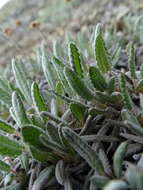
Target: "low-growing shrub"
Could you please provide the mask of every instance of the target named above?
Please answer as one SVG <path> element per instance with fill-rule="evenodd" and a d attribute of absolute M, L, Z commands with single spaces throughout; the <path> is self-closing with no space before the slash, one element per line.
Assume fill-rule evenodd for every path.
<path fill-rule="evenodd" d="M 0 100 L 9 110 L 4 119 L 0 119 L 0 178 L 1 176 L 0 188 L 7 190 L 17 189 L 40 190 L 61 190 L 59 189 L 72 190 L 76 189 L 86 190 L 90 189 L 117 190 L 143 190 L 143 158 L 142 154 L 143 144 L 142 135 L 143 137 L 143 94 L 143 67 L 138 65 L 137 66 L 135 49 L 133 44 L 127 45 L 128 62 L 128 66 L 125 68 L 118 69 L 119 48 L 112 54 L 106 46 L 103 37 L 101 25 L 97 24 L 94 36 L 93 49 L 95 57 L 95 62 L 86 62 L 85 55 L 79 49 L 75 43 L 71 41 L 68 45 L 68 53 L 69 61 L 66 61 L 67 55 L 54 44 L 54 55 L 48 56 L 44 46 L 39 50 L 38 59 L 38 67 L 41 75 L 37 74 L 33 83 L 27 76 L 28 68 L 24 66 L 24 61 L 12 60 L 12 70 L 15 83 L 7 80 L 0 79 Z M 41 74 L 41 68 L 44 70 Z M 64 56 L 58 56 L 59 54 Z"/>

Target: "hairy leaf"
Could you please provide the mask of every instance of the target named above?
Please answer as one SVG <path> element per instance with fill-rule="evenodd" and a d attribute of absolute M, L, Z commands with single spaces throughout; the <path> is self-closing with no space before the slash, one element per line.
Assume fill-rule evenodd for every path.
<path fill-rule="evenodd" d="M 46 134 L 45 133 L 43 130 L 35 126 L 31 125 L 27 125 L 23 126 L 22 130 L 22 134 L 23 140 L 24 142 L 30 144 L 28 145 L 32 145 L 37 148 L 41 149 L 42 148 L 43 150 L 43 146 L 41 142 L 40 141 L 40 135 L 44 134 L 42 135 Z"/>
<path fill-rule="evenodd" d="M 137 77 L 136 75 L 135 60 L 135 51 L 134 47 L 132 43 L 128 44 L 127 51 L 128 49 L 128 64 L 131 78 L 134 79 L 138 78 Z"/>
<path fill-rule="evenodd" d="M 126 176 L 128 182 L 132 188 L 134 190 L 142 190 L 143 188 L 143 171 L 136 167 L 137 166 L 129 165 L 129 167 L 127 171 Z"/>
<path fill-rule="evenodd" d="M 69 85 L 67 81 L 63 72 L 65 66 L 58 58 L 54 56 L 52 59 L 52 62 L 55 69 L 57 73 L 57 75 L 60 81 L 63 86 L 63 87 L 66 92 L 67 93 L 68 93 L 72 94 L 72 90 Z"/>
<path fill-rule="evenodd" d="M 122 176 L 122 166 L 123 160 L 125 156 L 127 150 L 128 144 L 127 142 L 122 142 L 124 143 L 121 143 L 115 153 L 114 152 L 113 163 L 114 171 L 118 179 L 119 178 Z"/>
<path fill-rule="evenodd" d="M 24 106 L 22 101 L 20 97 L 17 92 L 13 92 L 12 97 L 12 104 L 14 116 L 16 120 L 17 124 L 21 126 L 25 124 L 29 124 L 30 122 L 26 114 Z"/>
<path fill-rule="evenodd" d="M 3 188 L 0 189 L 2 190 L 21 190 L 22 186 L 20 183 L 17 183 L 13 184 Z"/>
<path fill-rule="evenodd" d="M 51 150 L 58 153 L 59 154 L 65 155 L 66 154 L 62 146 L 59 144 L 55 142 L 48 139 L 49 138 L 43 135 L 41 135 L 40 138 L 41 143 L 46 147 Z"/>
<path fill-rule="evenodd" d="M 125 107 L 130 110 L 132 110 L 133 106 L 133 103 L 129 95 L 126 84 L 125 77 L 123 73 L 121 73 L 120 78 L 120 83 L 121 93 Z"/>
<path fill-rule="evenodd" d="M 11 97 L 9 93 L 5 91 L 1 88 L 0 89 L 0 101 L 7 105 L 11 105 Z"/>
<path fill-rule="evenodd" d="M 111 61 L 109 55 L 105 46 L 105 44 L 101 34 L 97 35 L 95 42 L 95 54 L 97 62 L 97 64 L 101 72 L 105 73 L 109 71 L 111 67 L 110 62 Z"/>
<path fill-rule="evenodd" d="M 95 97 L 94 96 L 91 91 L 86 85 L 83 80 L 78 77 L 77 74 L 70 69 L 66 67 L 65 66 L 64 73 L 65 75 L 67 80 L 75 92 L 80 96 L 86 100 L 91 100 Z"/>
<path fill-rule="evenodd" d="M 47 123 L 46 131 L 48 136 L 51 141 L 56 142 L 60 144 L 61 143 L 60 138 L 58 132 L 58 127 L 57 127 L 53 124 L 50 122 Z"/>
<path fill-rule="evenodd" d="M 20 155 L 22 152 L 22 147 L 19 143 L 14 140 L 13 140 L 8 137 L 1 134 L 0 135 L 0 155 L 7 156 L 12 156 L 12 157 Z"/>
<path fill-rule="evenodd" d="M 40 91 L 37 83 L 34 82 L 31 87 L 31 89 L 32 99 L 35 107 L 38 113 L 42 112 L 43 111 L 47 111 L 47 108 L 45 103 L 40 93 Z"/>
<path fill-rule="evenodd" d="M 107 84 L 105 79 L 98 68 L 92 66 L 92 67 L 89 68 L 89 71 L 90 79 L 93 85 L 97 90 L 101 91 L 105 91 L 107 88 Z"/>
<path fill-rule="evenodd" d="M 91 180 L 93 184 L 99 188 L 103 188 L 110 180 L 109 178 L 104 176 L 95 175 L 93 176 L 92 176 Z"/>
<path fill-rule="evenodd" d="M 56 162 L 58 160 L 58 156 L 56 156 L 52 153 L 51 152 L 47 152 L 40 150 L 39 149 L 34 147 L 35 146 L 30 146 L 30 150 L 33 157 L 35 159 L 41 162 L 46 162 L 47 161 L 52 162 Z"/>
<path fill-rule="evenodd" d="M 5 162 L 1 160 L 0 161 L 0 170 L 7 172 L 10 172 L 11 167 L 9 166 L 11 165 L 9 165 Z"/>
<path fill-rule="evenodd" d="M 65 179 L 66 181 L 66 176 L 65 171 L 64 164 L 63 160 L 60 160 L 56 165 L 55 171 L 55 175 L 57 180 L 59 184 L 64 185 Z"/>
<path fill-rule="evenodd" d="M 15 133 L 15 129 L 9 124 L 5 121 L 0 119 L 0 130 L 4 131 L 11 134 L 11 133 Z"/>
<path fill-rule="evenodd" d="M 115 77 L 113 77 L 109 80 L 108 85 L 108 89 L 107 90 L 109 94 L 110 94 L 114 92 L 115 92 L 116 85 L 116 81 Z"/>
<path fill-rule="evenodd" d="M 50 88 L 54 90 L 55 88 L 55 81 L 56 83 L 55 77 L 55 73 L 56 75 L 55 70 L 53 65 L 54 64 L 49 61 L 47 55 L 46 57 L 46 53 L 44 48 L 43 46 L 42 53 L 42 65 L 43 71 L 47 81 Z"/>
<path fill-rule="evenodd" d="M 54 173 L 54 167 L 52 166 L 50 166 L 48 167 L 43 170 L 35 181 L 33 185 L 32 190 L 41 190 L 42 189 L 44 184 L 52 178 Z"/>
<path fill-rule="evenodd" d="M 77 119 L 81 122 L 85 121 L 84 120 L 86 108 L 82 105 L 73 103 L 71 104 L 70 105 L 70 109 L 71 111 L 75 117 Z"/>
<path fill-rule="evenodd" d="M 90 166 L 95 169 L 102 175 L 104 173 L 103 168 L 103 167 L 96 152 L 83 140 L 73 131 L 69 128 L 64 127 L 62 131 L 64 136 L 68 141 L 73 148 L 74 148 L 76 152 L 77 151 L 80 156 L 83 157 Z"/>
<path fill-rule="evenodd" d="M 83 72 L 81 64 L 81 60 L 79 51 L 75 44 L 71 42 L 69 45 L 69 57 L 71 66 L 73 69 L 77 74 L 81 79 L 83 76 Z"/>
<path fill-rule="evenodd" d="M 24 63 L 13 59 L 12 64 L 12 68 L 13 72 L 16 82 L 16 83 L 18 87 L 21 91 L 23 95 L 29 104 L 33 103 L 32 102 L 31 96 L 29 83 L 27 78 L 25 74 L 26 71 L 22 69 L 24 69 L 23 66 Z"/>
<path fill-rule="evenodd" d="M 127 190 L 128 188 L 127 182 L 126 184 L 123 180 L 112 180 L 102 189 L 105 190 Z"/>

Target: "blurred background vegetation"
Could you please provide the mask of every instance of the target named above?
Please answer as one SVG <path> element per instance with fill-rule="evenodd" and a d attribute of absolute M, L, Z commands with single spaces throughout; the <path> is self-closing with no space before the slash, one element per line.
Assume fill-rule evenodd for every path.
<path fill-rule="evenodd" d="M 142 36 L 139 32 L 142 30 L 143 24 L 138 24 L 143 22 L 142 19 L 143 16 L 142 11 L 143 5 L 141 0 L 134 0 L 130 1 L 126 0 L 122 1 L 116 0 L 101 0 L 103 1 L 95 0 L 29 0 L 11 0 L 1 9 L 0 14 L 0 24 L 1 22 L 0 31 L 0 64 L 4 65 L 11 62 L 11 58 L 18 55 L 30 56 L 33 52 L 33 48 L 36 47 L 39 42 L 43 40 L 48 44 L 48 47 L 50 47 L 53 40 L 60 40 L 71 33 L 76 33 L 80 32 L 87 33 L 93 30 L 98 22 L 101 22 L 107 28 L 111 31 L 113 27 L 117 30 L 119 36 L 126 35 L 128 39 L 132 37 L 132 32 L 136 29 L 136 39 L 142 40 Z"/>

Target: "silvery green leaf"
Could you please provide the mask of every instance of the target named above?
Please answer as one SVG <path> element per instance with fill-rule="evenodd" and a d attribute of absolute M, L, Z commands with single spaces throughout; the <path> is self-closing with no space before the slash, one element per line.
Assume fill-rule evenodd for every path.
<path fill-rule="evenodd" d="M 84 140 L 73 131 L 70 128 L 64 127 L 62 131 L 63 133 L 63 135 L 68 142 L 82 158 L 86 160 L 86 161 L 92 168 L 96 169 L 99 173 L 100 174 L 102 175 L 104 172 L 103 167 L 100 160 L 99 161 L 99 156 L 97 154 Z"/>
<path fill-rule="evenodd" d="M 61 144 L 59 135 L 58 131 L 58 127 L 53 124 L 50 122 L 48 122 L 46 128 L 47 135 L 51 141 L 52 140 L 54 142 L 56 142 L 60 144 L 60 142 Z"/>
<path fill-rule="evenodd" d="M 132 188 L 134 190 L 142 190 L 143 188 L 143 171 L 139 168 L 138 168 L 135 166 L 130 164 L 126 173 L 126 178 L 128 182 Z"/>
<path fill-rule="evenodd" d="M 13 72 L 16 82 L 16 83 L 18 87 L 21 91 L 27 102 L 30 104 L 32 103 L 31 94 L 30 85 L 26 75 L 25 74 L 26 71 L 24 70 L 23 65 L 24 63 L 20 61 L 18 61 L 14 59 L 12 61 L 12 68 Z"/>
<path fill-rule="evenodd" d="M 118 62 L 120 58 L 121 54 L 121 50 L 122 50 L 120 46 L 118 46 L 113 53 L 112 58 L 113 65 L 115 66 Z"/>
<path fill-rule="evenodd" d="M 61 44 L 57 41 L 55 40 L 53 43 L 53 55 L 56 57 L 61 57 L 59 58 L 64 57 L 64 50 L 62 46 L 61 48 Z"/>
<path fill-rule="evenodd" d="M 70 126 L 69 125 L 66 121 L 63 120 L 59 117 L 54 115 L 49 112 L 41 112 L 41 116 L 42 115 L 49 118 L 54 121 L 58 123 L 61 123 L 66 126 Z"/>
<path fill-rule="evenodd" d="M 3 188 L 0 189 L 2 190 L 21 190 L 22 186 L 20 183 L 15 183 L 17 184 L 13 184 Z"/>
<path fill-rule="evenodd" d="M 93 36 L 94 34 L 93 38 L 94 37 L 93 41 L 93 45 L 94 51 L 95 53 L 95 47 L 96 39 L 98 35 L 102 35 L 103 31 L 102 33 L 102 27 L 101 23 L 98 23 L 96 26 L 95 30 Z"/>
<path fill-rule="evenodd" d="M 63 160 L 59 160 L 61 161 L 58 161 L 57 165 L 56 163 L 55 174 L 56 178 L 59 184 L 64 185 L 65 179 L 66 181 L 65 171 L 64 164 Z"/>
<path fill-rule="evenodd" d="M 47 136 L 43 135 L 40 136 L 40 141 L 43 145 L 45 147 L 49 149 L 62 155 L 65 155 L 66 153 L 63 147 L 59 144 L 53 141 L 49 140 L 49 138 Z"/>
<path fill-rule="evenodd" d="M 142 154 L 139 161 L 138 160 L 137 167 L 143 169 L 143 154 Z"/>
<path fill-rule="evenodd" d="M 131 110 L 133 109 L 133 103 L 131 97 L 128 92 L 126 84 L 125 75 L 122 73 L 121 72 L 120 79 L 120 85 L 121 93 L 124 104 L 124 107 L 125 105 L 126 109 Z"/>
<path fill-rule="evenodd" d="M 117 78 L 113 77 L 109 80 L 108 85 L 108 89 L 107 90 L 109 94 L 110 94 L 114 92 L 115 92 L 116 84 L 116 79 Z"/>
<path fill-rule="evenodd" d="M 1 87 L 0 89 L 0 101 L 7 105 L 11 105 L 11 95 L 6 91 L 4 91 Z"/>
<path fill-rule="evenodd" d="M 10 133 L 15 133 L 15 129 L 9 124 L 5 121 L 1 119 L 0 120 L 0 130 L 2 130 L 2 131 L 12 134 Z"/>
<path fill-rule="evenodd" d="M 123 109 L 121 112 L 122 118 L 123 120 L 127 120 L 141 127 L 139 121 L 138 121 L 136 116 L 134 116 L 132 112 L 126 109 Z"/>
<path fill-rule="evenodd" d="M 58 106 L 57 102 L 55 98 L 53 98 L 51 99 L 50 110 L 52 115 L 57 116 L 58 116 Z"/>
<path fill-rule="evenodd" d="M 138 93 L 143 93 L 143 79 L 139 80 L 136 86 L 135 92 L 136 91 Z"/>
<path fill-rule="evenodd" d="M 1 134 L 0 137 L 0 155 L 13 157 L 15 156 L 19 156 L 22 152 L 23 147 L 22 146 L 21 144 L 14 140 L 13 140 L 10 138 L 6 136 Z"/>
<path fill-rule="evenodd" d="M 124 143 L 121 143 L 114 154 L 113 161 L 113 165 L 114 171 L 118 179 L 119 178 L 122 176 L 122 168 L 123 160 L 126 154 L 128 146 L 128 143 L 126 142 L 122 142 Z"/>
<path fill-rule="evenodd" d="M 45 129 L 45 124 L 44 120 L 38 115 L 34 114 L 32 115 L 31 116 L 31 120 L 32 124 L 38 127 Z"/>
<path fill-rule="evenodd" d="M 0 77 L 0 88 L 7 92 L 9 94 L 11 94 L 11 91 L 9 87 L 9 81 L 5 78 Z"/>
<path fill-rule="evenodd" d="M 92 183 L 97 187 L 99 188 L 103 188 L 110 180 L 109 178 L 105 176 L 93 175 L 91 178 Z"/>
<path fill-rule="evenodd" d="M 69 58 L 72 69 L 76 72 L 79 77 L 82 78 L 83 76 L 83 72 L 81 63 L 81 59 L 79 51 L 77 47 L 74 43 L 71 42 L 69 45 Z"/>
<path fill-rule="evenodd" d="M 140 69 L 140 73 L 142 79 L 143 76 L 143 64 L 141 64 Z"/>
<path fill-rule="evenodd" d="M 94 97 L 94 96 L 91 90 L 87 87 L 85 83 L 82 79 L 78 77 L 76 73 L 70 69 L 66 67 L 64 69 L 64 73 L 67 80 L 69 84 L 78 95 L 84 99 L 89 101 L 93 99 Z"/>
<path fill-rule="evenodd" d="M 43 111 L 47 111 L 47 108 L 45 103 L 40 93 L 39 87 L 37 83 L 33 82 L 33 83 L 31 87 L 31 92 L 33 103 L 37 112 L 39 113 Z"/>
<path fill-rule="evenodd" d="M 16 118 L 15 113 L 13 107 L 10 107 L 9 112 L 12 118 L 16 121 L 17 121 Z"/>
<path fill-rule="evenodd" d="M 121 180 L 112 180 L 102 189 L 105 190 L 128 190 L 128 187 L 127 183 Z"/>
<path fill-rule="evenodd" d="M 37 148 L 42 149 L 43 149 L 43 146 L 41 142 L 40 141 L 40 135 L 43 135 L 41 134 L 45 135 L 45 131 L 40 128 L 29 124 L 30 125 L 25 125 L 22 127 L 22 131 L 21 131 L 23 139 L 24 142 L 30 145 L 32 145 Z"/>
<path fill-rule="evenodd" d="M 71 88 L 68 83 L 63 72 L 65 66 L 66 65 L 62 63 L 58 58 L 54 56 L 52 59 L 52 62 L 55 69 L 57 73 L 57 75 L 60 81 L 63 86 L 63 87 L 66 92 L 67 93 L 71 93 L 72 94 L 73 93 Z"/>
<path fill-rule="evenodd" d="M 132 79 L 136 79 L 137 78 L 136 73 L 135 57 L 135 49 L 133 44 L 131 42 L 129 45 L 128 43 L 127 49 L 128 53 L 127 51 L 128 55 L 128 65 L 130 73 L 130 75 Z"/>
<path fill-rule="evenodd" d="M 91 66 L 89 69 L 89 73 L 90 79 L 93 85 L 97 90 L 102 91 L 106 91 L 107 87 L 108 87 L 106 81 L 106 80 L 102 74 L 101 73 L 99 69 L 95 67 Z"/>
<path fill-rule="evenodd" d="M 12 97 L 12 111 L 14 115 L 13 115 L 16 120 L 17 124 L 20 126 L 24 125 L 25 124 L 29 124 L 30 122 L 26 114 L 26 112 L 22 101 L 18 93 L 17 92 L 13 92 Z"/>
<path fill-rule="evenodd" d="M 11 185 L 12 179 L 12 173 L 10 171 L 5 177 L 3 182 L 5 187 L 8 186 L 9 188 L 10 183 Z"/>
<path fill-rule="evenodd" d="M 1 171 L 10 172 L 11 167 L 9 166 L 11 165 L 9 165 L 5 162 L 1 160 L 0 161 L 0 169 Z"/>
<path fill-rule="evenodd" d="M 27 152 L 23 152 L 19 157 L 21 164 L 22 168 L 23 168 L 27 171 L 29 168 L 29 156 Z"/>
<path fill-rule="evenodd" d="M 47 151 L 49 152 L 44 151 L 39 149 L 34 146 L 30 145 L 32 146 L 29 146 L 30 150 L 31 153 L 33 158 L 38 161 L 43 162 L 47 162 L 48 161 L 54 163 L 58 161 L 59 159 L 59 157 L 51 152 Z"/>
<path fill-rule="evenodd" d="M 124 122 L 124 123 L 129 124 L 127 125 L 131 126 L 130 130 L 135 132 L 136 134 L 143 135 L 143 129 L 140 124 L 137 118 L 135 118 L 137 117 L 133 115 L 132 112 L 128 111 L 130 110 L 124 109 L 121 111 L 122 120 L 123 118 Z"/>
<path fill-rule="evenodd" d="M 68 141 L 64 136 L 62 132 L 62 127 L 59 127 L 58 130 L 58 132 L 61 144 L 62 144 L 62 148 L 63 146 L 65 150 L 72 158 L 78 159 L 78 157 L 75 151 Z"/>
<path fill-rule="evenodd" d="M 9 87 L 11 91 L 12 92 L 16 91 L 20 96 L 22 99 L 23 100 L 25 100 L 25 97 L 24 96 L 18 87 L 16 87 L 14 83 L 10 82 L 9 83 Z"/>
<path fill-rule="evenodd" d="M 44 46 L 43 45 L 42 54 L 42 65 L 43 71 L 47 81 L 50 88 L 54 90 L 55 89 L 55 85 L 56 79 L 54 78 L 56 78 L 55 74 L 56 75 L 55 69 L 52 62 L 50 61 L 49 60 L 46 54 Z"/>
<path fill-rule="evenodd" d="M 84 121 L 86 108 L 81 104 L 79 104 L 71 103 L 70 105 L 70 109 L 75 118 L 81 122 L 83 122 Z"/>
<path fill-rule="evenodd" d="M 50 166 L 48 167 L 43 170 L 35 181 L 32 187 L 32 190 L 42 190 L 43 189 L 43 185 L 47 182 L 53 177 L 54 171 L 54 167 L 52 166 Z"/>
<path fill-rule="evenodd" d="M 72 183 L 71 183 L 70 179 L 67 179 L 64 184 L 64 186 L 65 190 L 74 190 L 73 187 Z"/>
<path fill-rule="evenodd" d="M 107 49 L 106 49 L 104 41 L 101 34 L 100 34 L 98 35 L 97 36 L 95 42 L 95 55 L 98 67 L 99 68 L 101 72 L 105 73 L 109 71 L 111 67 L 111 61 L 108 51 L 107 53 Z"/>

